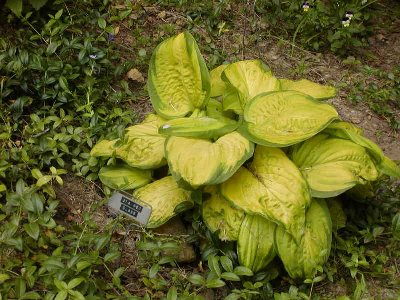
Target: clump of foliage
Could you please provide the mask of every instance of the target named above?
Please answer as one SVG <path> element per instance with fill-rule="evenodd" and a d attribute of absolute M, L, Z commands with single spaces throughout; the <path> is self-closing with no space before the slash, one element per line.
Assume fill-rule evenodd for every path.
<path fill-rule="evenodd" d="M 366 38 L 370 32 L 366 24 L 373 16 L 373 10 L 368 7 L 376 1 L 359 0 L 347 1 L 305 1 L 257 1 L 256 11 L 265 18 L 266 22 L 274 24 L 274 29 L 287 32 L 293 37 L 293 41 L 299 43 L 305 47 L 314 50 L 318 50 L 329 47 L 332 51 L 342 54 L 353 48 L 362 46 L 366 44 Z"/>
<path fill-rule="evenodd" d="M 293 81 L 274 77 L 270 69 L 259 60 L 240 61 L 218 67 L 209 72 L 194 39 L 187 31 L 161 42 L 153 53 L 148 72 L 148 91 L 156 114 L 149 114 L 142 123 L 127 128 L 124 136 L 118 139 L 100 141 L 91 151 L 92 156 L 109 158 L 108 165 L 100 170 L 102 183 L 114 188 L 130 190 L 136 188 L 132 195 L 152 206 L 152 213 L 147 228 L 153 228 L 162 225 L 172 217 L 196 204 L 200 206 L 202 218 L 209 229 L 217 234 L 222 241 L 236 241 L 238 260 L 251 273 L 266 269 L 277 255 L 291 278 L 313 281 L 329 257 L 333 230 L 345 217 L 336 197 L 351 189 L 366 185 L 384 175 L 400 177 L 400 168 L 386 156 L 378 146 L 363 136 L 361 130 L 348 123 L 341 121 L 335 109 L 323 101 L 335 96 L 335 89 L 306 80 Z M 149 171 L 168 165 L 168 175 L 150 183 Z M 225 267 L 227 278 L 237 278 L 231 267 Z M 222 272 L 214 271 L 218 275 L 210 278 L 221 285 Z M 218 258 L 211 258 L 211 265 L 219 265 Z"/>

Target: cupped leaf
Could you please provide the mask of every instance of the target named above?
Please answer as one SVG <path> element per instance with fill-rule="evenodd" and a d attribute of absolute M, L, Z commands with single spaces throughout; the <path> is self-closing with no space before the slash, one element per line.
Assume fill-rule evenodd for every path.
<path fill-rule="evenodd" d="M 201 138 L 215 138 L 224 135 L 233 131 L 238 127 L 237 122 L 228 119 L 224 121 L 212 118 L 205 116 L 206 117 L 188 118 L 180 118 L 171 120 L 167 122 L 161 127 L 159 129 L 159 133 L 170 136 L 190 137 Z"/>
<path fill-rule="evenodd" d="M 210 71 L 211 89 L 210 93 L 210 97 L 215 97 L 222 96 L 226 89 L 227 89 L 227 85 L 225 81 L 221 78 L 222 73 L 228 66 L 228 64 L 224 64 L 217 67 Z"/>
<path fill-rule="evenodd" d="M 389 176 L 396 177 L 400 177 L 400 167 L 385 155 L 378 145 L 372 141 L 362 135 L 362 130 L 349 123 L 341 121 L 332 123 L 326 128 L 324 132 L 337 137 L 345 139 L 350 140 L 360 146 L 364 147 L 370 155 L 375 163 L 377 168 L 380 172 Z"/>
<path fill-rule="evenodd" d="M 148 75 L 148 89 L 151 101 L 156 112 L 167 119 L 183 117 L 197 108 L 201 109 L 205 106 L 208 100 L 210 92 L 210 76 L 204 60 L 201 55 L 195 40 L 190 33 L 185 32 L 167 39 L 157 47 L 153 53 L 150 63 Z"/>
<path fill-rule="evenodd" d="M 174 216 L 184 210 L 182 208 L 189 209 L 193 206 L 192 192 L 180 188 L 172 177 L 168 176 L 144 186 L 134 191 L 133 196 L 153 207 L 147 228 L 155 228 L 160 226 L 165 223 Z"/>
<path fill-rule="evenodd" d="M 378 173 L 372 160 L 364 148 L 350 141 L 336 138 L 331 138 L 325 134 L 320 134 L 299 145 L 294 146 L 291 156 L 294 162 L 299 168 L 306 179 L 311 190 L 311 195 L 320 198 L 327 198 L 336 196 L 351 188 L 357 184 L 363 184 L 377 179 Z"/>
<path fill-rule="evenodd" d="M 241 106 L 243 110 L 249 100 L 262 93 L 274 91 L 278 91 L 280 88 L 279 80 L 273 76 L 271 71 L 261 60 L 244 60 L 229 65 L 223 72 L 222 78 L 232 87 L 238 92 Z"/>
<path fill-rule="evenodd" d="M 206 108 L 206 114 L 208 117 L 224 121 L 232 121 L 235 117 L 234 113 L 226 111 L 224 111 L 222 103 L 216 99 L 210 98 Z"/>
<path fill-rule="evenodd" d="M 291 278 L 298 279 L 312 279 L 316 272 L 316 268 L 323 265 L 328 259 L 331 247 L 332 231 L 332 225 L 329 211 L 324 199 L 313 199 L 311 205 L 306 214 L 306 221 L 305 232 L 299 243 L 296 243 L 292 236 L 285 231 L 282 227 L 278 226 L 275 232 L 275 244 L 277 252 L 283 263 L 286 270 Z"/>
<path fill-rule="evenodd" d="M 245 212 L 241 210 L 234 207 L 218 193 L 215 187 L 213 187 L 206 190 L 210 195 L 210 198 L 204 201 L 202 208 L 202 213 L 203 219 L 208 228 L 213 232 L 218 232 L 218 237 L 223 241 L 233 241 L 237 240 L 239 232 L 240 226 L 245 216 Z"/>
<path fill-rule="evenodd" d="M 238 115 L 243 115 L 243 109 L 241 105 L 239 93 L 234 87 L 230 86 L 229 86 L 222 96 L 222 100 L 223 110 L 236 113 Z"/>
<path fill-rule="evenodd" d="M 220 185 L 220 191 L 222 195 L 234 205 L 242 209 L 249 214 L 258 214 L 284 227 L 297 240 L 299 241 L 304 232 L 305 212 L 311 201 L 307 185 L 299 170 L 287 157 L 281 149 L 257 146 L 253 161 L 248 169 L 243 167 L 225 182 Z"/>
<path fill-rule="evenodd" d="M 152 180 L 151 175 L 151 171 L 147 170 L 142 170 L 125 165 L 120 164 L 120 165 L 102 167 L 99 172 L 99 177 L 103 184 L 111 188 L 115 189 L 124 190 L 128 190 L 137 188 L 149 183 Z"/>
<path fill-rule="evenodd" d="M 255 273 L 267 267 L 267 266 L 276 255 L 274 248 L 274 235 L 276 224 L 261 216 L 247 214 L 240 227 L 238 238 L 237 249 L 238 257 L 240 265 L 244 266 L 250 269 Z"/>
<path fill-rule="evenodd" d="M 257 96 L 248 103 L 245 109 L 244 116 L 245 121 L 239 131 L 252 141 L 261 145 L 273 147 L 282 147 L 295 144 L 307 139 L 315 135 L 326 127 L 334 120 L 338 118 L 338 114 L 334 108 L 328 104 L 317 101 L 307 95 L 294 91 L 283 91 L 262 94 Z"/>
<path fill-rule="evenodd" d="M 280 85 L 282 91 L 297 91 L 308 95 L 318 100 L 324 100 L 332 98 L 336 96 L 336 89 L 331 86 L 322 85 L 308 80 L 307 79 L 303 79 L 296 81 L 285 79 L 279 79 Z"/>
<path fill-rule="evenodd" d="M 154 169 L 166 164 L 166 161 L 164 157 L 164 150 L 165 136 L 158 133 L 158 128 L 165 123 L 165 120 L 154 114 L 149 114 L 141 124 L 135 125 L 128 128 L 127 129 L 122 145 L 115 149 L 116 156 L 122 159 L 131 166 L 143 169 Z"/>
<path fill-rule="evenodd" d="M 227 179 L 248 159 L 252 156 L 254 149 L 254 144 L 249 141 L 237 132 L 232 132 L 219 138 L 217 141 L 213 142 L 211 140 L 180 137 L 169 137 L 166 142 L 165 150 L 166 156 L 170 170 L 176 181 L 186 183 L 195 188 L 204 185 L 219 184 Z"/>
<path fill-rule="evenodd" d="M 115 139 L 117 140 L 103 140 L 97 143 L 92 149 L 90 153 L 91 156 L 98 157 L 111 157 L 115 154 L 116 146 L 119 140 L 120 139 Z"/>

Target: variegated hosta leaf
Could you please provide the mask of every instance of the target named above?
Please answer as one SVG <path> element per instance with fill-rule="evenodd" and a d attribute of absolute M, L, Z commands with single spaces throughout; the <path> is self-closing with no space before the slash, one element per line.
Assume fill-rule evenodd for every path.
<path fill-rule="evenodd" d="M 232 112 L 224 111 L 223 106 L 221 102 L 213 98 L 210 98 L 206 108 L 206 115 L 211 118 L 217 119 L 225 122 L 234 120 L 235 116 L 236 115 Z"/>
<path fill-rule="evenodd" d="M 294 147 L 292 151 L 292 158 L 306 179 L 311 190 L 311 195 L 320 198 L 327 198 L 336 196 L 351 188 L 357 184 L 363 184 L 367 181 L 372 181 L 377 179 L 378 173 L 373 162 L 364 148 L 348 140 L 332 138 L 325 134 L 320 134 Z"/>
<path fill-rule="evenodd" d="M 102 183 L 111 188 L 115 189 L 124 190 L 128 190 L 137 188 L 149 183 L 152 180 L 151 175 L 151 171 L 147 170 L 143 170 L 131 167 L 127 165 L 121 165 L 109 166 L 102 167 L 99 172 L 99 177 Z"/>
<path fill-rule="evenodd" d="M 301 93 L 293 91 L 282 91 L 262 94 L 254 98 L 247 104 L 244 114 L 244 120 L 241 131 L 245 136 L 255 143 L 272 147 L 282 147 L 292 145 L 307 139 L 321 131 L 326 127 L 334 120 L 338 118 L 338 114 L 334 108 L 328 104 L 317 101 L 310 97 Z"/>
<path fill-rule="evenodd" d="M 151 169 L 159 167 L 166 164 L 166 161 L 164 157 L 164 148 L 165 136 L 158 133 L 158 128 L 166 121 L 155 114 L 149 114 L 141 124 L 135 125 L 127 128 L 123 144 L 115 149 L 116 156 L 124 160 L 129 165 L 142 169 Z"/>
<path fill-rule="evenodd" d="M 336 96 L 336 91 L 335 87 L 323 85 L 304 79 L 296 81 L 285 79 L 279 79 L 282 92 L 283 91 L 289 91 L 287 90 L 297 91 L 308 95 L 318 100 L 324 100 L 332 98 Z"/>
<path fill-rule="evenodd" d="M 207 226 L 212 232 L 216 232 L 218 229 L 218 234 L 219 238 L 223 241 L 233 241 L 237 240 L 239 232 L 240 226 L 245 216 L 245 212 L 241 210 L 234 207 L 218 193 L 215 187 L 212 187 L 205 191 L 211 194 L 210 198 L 204 201 L 202 207 L 202 215 L 203 219 Z"/>
<path fill-rule="evenodd" d="M 140 188 L 134 191 L 133 195 L 140 200 L 148 204 L 152 207 L 152 211 L 147 228 L 155 228 L 160 226 L 177 214 L 186 209 L 190 209 L 193 205 L 192 192 L 180 188 L 172 177 L 168 176 Z"/>
<path fill-rule="evenodd" d="M 273 76 L 271 71 L 261 60 L 244 60 L 229 65 L 223 72 L 222 78 L 231 85 L 230 86 L 236 89 L 239 95 L 240 103 L 243 110 L 247 103 L 256 96 L 262 93 L 274 91 L 278 91 L 280 88 L 279 80 Z"/>
<path fill-rule="evenodd" d="M 97 143 L 92 149 L 90 153 L 91 156 L 98 157 L 112 157 L 115 153 L 116 146 L 119 141 L 120 143 L 120 139 L 115 139 L 117 140 L 103 140 Z"/>
<path fill-rule="evenodd" d="M 225 81 L 223 81 L 221 77 L 222 73 L 226 68 L 229 65 L 228 64 L 222 65 L 221 65 L 217 67 L 210 71 L 210 76 L 211 86 L 210 97 L 215 97 L 222 96 L 226 89 L 227 89 L 227 85 Z"/>
<path fill-rule="evenodd" d="M 316 272 L 316 268 L 323 265 L 328 259 L 331 247 L 332 231 L 332 225 L 328 209 L 324 199 L 314 199 L 306 214 L 306 221 L 305 232 L 300 241 L 296 243 L 292 236 L 285 231 L 282 227 L 278 226 L 275 232 L 275 244 L 277 252 L 283 263 L 286 270 L 291 278 L 296 279 L 312 279 Z"/>
<path fill-rule="evenodd" d="M 220 189 L 221 194 L 234 205 L 242 209 L 249 214 L 259 214 L 284 227 L 297 240 L 299 241 L 304 232 L 305 212 L 311 201 L 307 185 L 299 170 L 286 156 L 281 149 L 257 146 L 253 161 L 250 166 L 249 170 L 243 167 L 238 170 L 231 178 L 221 184 Z"/>
<path fill-rule="evenodd" d="M 327 127 L 324 132 L 337 137 L 349 140 L 365 148 L 370 155 L 374 161 L 377 168 L 381 173 L 394 177 L 400 177 L 400 167 L 386 156 L 385 156 L 383 152 L 378 145 L 362 135 L 362 131 L 355 126 L 349 123 L 345 122 L 334 122 Z"/>
<path fill-rule="evenodd" d="M 167 122 L 161 127 L 159 129 L 159 133 L 170 136 L 190 137 L 201 138 L 215 138 L 224 135 L 233 131 L 238 127 L 237 122 L 227 119 L 224 121 L 204 116 L 205 117 L 185 118 L 180 118 L 171 120 Z"/>
<path fill-rule="evenodd" d="M 156 112 L 167 119 L 183 117 L 197 108 L 201 109 L 205 106 L 208 100 L 210 91 L 210 78 L 209 73 L 203 58 L 200 53 L 196 42 L 190 33 L 185 32 L 168 39 L 163 42 L 157 47 L 153 53 L 150 63 L 148 75 L 148 89 L 151 101 Z"/>
<path fill-rule="evenodd" d="M 230 86 L 228 86 L 222 97 L 222 103 L 224 112 L 225 111 L 233 112 L 239 115 L 243 115 L 243 109 L 241 105 L 239 93 L 234 87 Z"/>
<path fill-rule="evenodd" d="M 208 185 L 221 183 L 227 179 L 248 159 L 252 156 L 254 149 L 254 145 L 236 131 L 223 136 L 214 142 L 209 140 L 192 138 L 178 137 L 169 137 L 165 145 L 166 156 L 170 170 L 176 181 L 187 183 L 193 187 L 196 188 L 202 185 Z"/>
<path fill-rule="evenodd" d="M 158 133 L 158 129 L 166 120 L 154 114 L 149 114 L 142 123 L 127 128 L 124 138 L 122 140 L 118 139 L 110 141 L 108 140 L 103 140 L 96 144 L 91 151 L 91 156 L 101 156 L 110 157 L 114 156 L 123 160 L 130 166 L 142 169 L 151 169 L 159 167 L 166 164 L 166 161 L 164 157 L 164 148 L 165 136 Z"/>
<path fill-rule="evenodd" d="M 267 267 L 267 266 L 276 255 L 274 248 L 274 235 L 276 224 L 261 216 L 257 215 L 251 215 L 247 214 L 240 227 L 238 238 L 237 249 L 238 257 L 240 264 L 251 269 L 255 273 Z"/>

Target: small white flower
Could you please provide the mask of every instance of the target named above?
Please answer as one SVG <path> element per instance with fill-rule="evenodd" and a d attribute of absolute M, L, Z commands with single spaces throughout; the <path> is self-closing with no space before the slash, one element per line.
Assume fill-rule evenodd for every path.
<path fill-rule="evenodd" d="M 350 21 L 352 19 L 353 15 L 354 14 L 350 11 L 348 11 L 347 13 L 346 11 L 345 17 L 349 19 Z"/>
<path fill-rule="evenodd" d="M 88 56 L 92 59 L 96 59 L 97 57 L 97 55 L 95 54 L 91 54 Z"/>

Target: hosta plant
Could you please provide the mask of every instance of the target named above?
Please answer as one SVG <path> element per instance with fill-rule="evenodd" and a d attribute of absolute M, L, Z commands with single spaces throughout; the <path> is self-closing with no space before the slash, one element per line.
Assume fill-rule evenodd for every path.
<path fill-rule="evenodd" d="M 333 198 L 357 186 L 366 184 L 384 175 L 400 177 L 400 168 L 386 156 L 378 146 L 363 136 L 361 130 L 348 123 L 341 121 L 335 108 L 323 101 L 335 96 L 335 89 L 305 79 L 297 81 L 276 78 L 265 64 L 258 60 L 240 61 L 220 66 L 209 72 L 193 37 L 186 31 L 164 41 L 155 49 L 149 67 L 147 87 L 155 113 L 149 114 L 142 123 L 128 127 L 124 138 L 117 140 L 101 140 L 92 150 L 91 155 L 114 158 L 110 162 L 118 161 L 117 165 L 105 166 L 98 174 L 103 183 L 114 189 L 134 190 L 133 195 L 152 206 L 153 210 L 148 225 L 149 229 L 160 226 L 175 214 L 200 204 L 204 223 L 224 241 L 237 241 L 238 262 L 256 272 L 268 268 L 269 264 L 277 255 L 293 279 L 312 278 L 329 257 L 332 233 L 345 218 Z M 152 179 L 152 171 L 168 164 L 168 173 L 165 178 Z"/>

